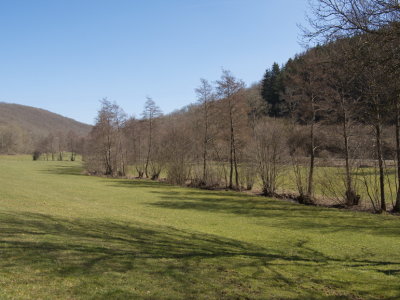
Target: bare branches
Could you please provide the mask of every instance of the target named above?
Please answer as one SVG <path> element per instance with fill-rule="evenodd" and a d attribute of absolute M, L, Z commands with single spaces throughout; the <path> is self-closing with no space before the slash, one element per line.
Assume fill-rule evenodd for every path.
<path fill-rule="evenodd" d="M 153 98 L 147 97 L 146 104 L 145 102 L 145 107 L 142 114 L 144 120 L 147 124 L 148 126 L 147 145 L 147 151 L 146 160 L 144 168 L 144 174 L 145 174 L 148 179 L 149 175 L 148 168 L 152 158 L 151 155 L 152 155 L 153 139 L 155 122 L 156 118 L 160 117 L 162 114 L 161 110 L 152 99 Z"/>
<path fill-rule="evenodd" d="M 310 0 L 309 3 L 311 10 L 312 16 L 307 16 L 307 20 L 312 30 L 303 29 L 303 35 L 306 40 L 320 42 L 324 43 L 345 37 L 354 36 L 362 33 L 377 34 L 382 29 L 388 26 L 397 25 L 400 19 L 400 6 L 398 0 Z"/>

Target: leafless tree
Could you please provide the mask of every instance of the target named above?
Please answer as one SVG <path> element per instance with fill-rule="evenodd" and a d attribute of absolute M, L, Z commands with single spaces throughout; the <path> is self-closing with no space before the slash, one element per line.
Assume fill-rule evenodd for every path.
<path fill-rule="evenodd" d="M 147 97 L 144 110 L 142 114 L 143 118 L 145 121 L 147 125 L 147 133 L 148 131 L 147 140 L 147 147 L 145 163 L 144 172 L 147 178 L 149 177 L 148 167 L 151 159 L 153 143 L 155 125 L 157 117 L 161 116 L 161 111 L 160 109 L 153 100 L 149 97 Z"/>
<path fill-rule="evenodd" d="M 128 153 L 127 151 L 128 163 L 135 167 L 137 174 L 138 178 L 143 178 L 144 174 L 145 164 L 146 160 L 145 137 L 147 135 L 146 130 L 147 125 L 145 120 L 139 120 L 132 117 L 125 123 L 124 129 L 127 146 Z"/>
<path fill-rule="evenodd" d="M 347 206 L 357 205 L 360 197 L 357 194 L 355 187 L 355 182 L 353 177 L 351 161 L 352 161 L 351 152 L 351 128 L 359 111 L 357 106 L 359 105 L 361 94 L 357 89 L 360 71 L 359 66 L 359 61 L 355 54 L 357 46 L 357 41 L 347 39 L 345 40 L 339 40 L 334 43 L 327 46 L 325 50 L 329 62 L 324 71 L 325 89 L 324 103 L 326 112 L 325 116 L 328 122 L 332 122 L 341 126 L 341 134 L 343 142 L 343 154 L 345 161 L 344 170 L 345 168 L 345 189 L 344 198 Z"/>
<path fill-rule="evenodd" d="M 113 103 L 106 99 L 101 100 L 101 108 L 96 119 L 96 123 L 89 136 L 89 142 L 85 160 L 87 167 L 91 172 L 104 174 L 109 176 L 124 175 L 125 171 L 125 159 L 123 153 L 122 133 L 121 129 L 125 121 L 125 114 L 121 108 L 115 103 Z"/>
<path fill-rule="evenodd" d="M 286 81 L 287 85 L 286 94 L 286 101 L 290 103 L 290 107 L 292 107 L 292 118 L 296 121 L 309 127 L 309 144 L 308 155 L 310 156 L 308 170 L 307 189 L 304 195 L 300 194 L 299 200 L 309 203 L 312 203 L 314 181 L 315 159 L 317 147 L 315 140 L 315 131 L 317 124 L 317 119 L 321 110 L 322 88 L 322 79 L 321 72 L 324 62 L 319 49 L 310 49 L 307 56 L 299 57 L 288 66 Z M 294 154 L 295 150 L 290 152 Z M 292 159 L 293 162 L 297 161 Z"/>
<path fill-rule="evenodd" d="M 364 67 L 363 77 L 365 84 L 362 92 L 363 98 L 361 109 L 365 120 L 373 127 L 375 136 L 375 154 L 378 162 L 380 190 L 380 211 L 386 211 L 385 186 L 385 176 L 383 150 L 383 127 L 388 115 L 388 101 L 385 87 L 386 77 L 384 70 L 373 58 L 372 48 L 367 48 L 368 53 L 366 53 L 369 62 L 365 62 Z"/>
<path fill-rule="evenodd" d="M 190 134 L 186 129 L 184 121 L 178 117 L 172 115 L 169 119 L 169 125 L 163 137 L 163 147 L 165 154 L 167 173 L 167 180 L 173 184 L 184 185 L 190 176 L 192 165 L 192 159 L 193 145 Z"/>
<path fill-rule="evenodd" d="M 77 135 L 74 131 L 70 130 L 67 135 L 67 144 L 68 150 L 70 153 L 70 160 L 75 162 L 77 149 L 78 139 L 79 139 Z"/>
<path fill-rule="evenodd" d="M 211 111 L 212 107 L 215 97 L 212 86 L 207 80 L 202 78 L 200 80 L 200 84 L 195 90 L 198 98 L 198 102 L 201 108 L 201 112 L 202 116 L 201 120 L 203 137 L 202 148 L 202 163 L 203 167 L 202 174 L 202 182 L 199 184 L 204 186 L 207 185 L 208 179 L 208 160 L 210 144 L 213 138 L 211 132 L 210 128 L 211 116 Z"/>
<path fill-rule="evenodd" d="M 312 30 L 304 30 L 304 36 L 310 40 L 314 40 L 326 42 L 344 38 L 359 36 L 363 35 L 362 40 L 369 46 L 373 48 L 378 42 L 380 49 L 378 50 L 379 56 L 379 61 L 384 63 L 387 66 L 393 66 L 389 72 L 398 77 L 400 67 L 399 60 L 400 12 L 400 5 L 398 0 L 316 0 L 310 2 L 311 6 L 312 16 L 308 18 Z M 395 212 L 400 210 L 400 120 L 399 115 L 400 111 L 398 103 L 399 95 L 394 95 L 394 111 L 396 115 L 396 143 L 398 182 L 398 188 L 396 205 L 394 207 Z M 381 209 L 385 208 L 382 167 L 382 162 L 378 164 L 380 169 L 381 197 Z M 375 126 L 375 130 L 378 140 L 381 130 L 380 126 Z M 377 141 L 377 149 L 380 149 L 380 142 Z M 375 113 L 375 120 L 377 120 L 379 113 Z M 372 83 L 372 85 L 376 88 L 376 83 Z M 371 56 L 367 58 L 371 61 Z"/>
<path fill-rule="evenodd" d="M 62 161 L 64 156 L 65 144 L 65 137 L 63 133 L 64 132 L 58 132 L 56 133 L 55 138 L 55 144 L 58 154 L 57 160 Z"/>
<path fill-rule="evenodd" d="M 235 184 L 236 188 L 240 188 L 239 182 L 238 161 L 238 123 L 241 117 L 239 113 L 240 112 L 241 92 L 245 86 L 243 81 L 235 78 L 229 70 L 223 70 L 220 80 L 217 81 L 217 92 L 226 113 L 227 113 L 227 119 L 229 131 L 229 181 L 228 188 L 233 189 L 233 178 L 235 174 Z"/>
<path fill-rule="evenodd" d="M 278 185 L 278 181 L 282 171 L 283 171 L 287 162 L 285 129 L 279 120 L 273 119 L 268 120 L 264 118 L 258 121 L 255 127 L 255 131 L 257 170 L 262 182 L 262 188 L 264 196 L 275 196 Z"/>
<path fill-rule="evenodd" d="M 22 148 L 23 140 L 22 131 L 18 126 L 10 125 L 0 125 L 0 153 L 3 154 L 13 154 L 21 152 Z"/>
<path fill-rule="evenodd" d="M 354 36 L 362 33 L 379 34 L 379 30 L 393 26 L 400 28 L 398 22 L 400 19 L 400 6 L 398 0 L 310 0 L 311 16 L 306 17 L 311 27 L 310 29 L 303 28 L 304 37 L 311 39 L 324 42 L 334 40 L 345 37 Z"/>

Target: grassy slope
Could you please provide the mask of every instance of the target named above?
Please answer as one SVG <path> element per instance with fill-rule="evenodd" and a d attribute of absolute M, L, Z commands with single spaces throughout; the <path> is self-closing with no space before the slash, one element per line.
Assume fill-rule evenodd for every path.
<path fill-rule="evenodd" d="M 80 163 L 33 161 L 0 158 L 0 299 L 16 298 L 67 299 L 91 298 L 195 299 L 264 299 L 268 298 L 281 299 L 400 299 L 400 219 L 396 217 L 310 207 L 235 193 L 206 191 L 174 187 L 163 184 L 145 181 L 114 180 L 80 175 Z"/>

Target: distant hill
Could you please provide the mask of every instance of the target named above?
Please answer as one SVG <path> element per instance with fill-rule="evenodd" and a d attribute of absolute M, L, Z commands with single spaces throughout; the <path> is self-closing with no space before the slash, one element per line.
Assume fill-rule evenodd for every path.
<path fill-rule="evenodd" d="M 91 131 L 91 126 L 51 112 L 46 110 L 33 107 L 15 104 L 0 102 L 0 125 L 11 125 L 16 126 L 31 134 L 38 136 L 45 136 L 51 133 L 55 133 L 59 132 L 68 133 L 69 131 L 73 131 L 80 136 L 85 136 Z"/>

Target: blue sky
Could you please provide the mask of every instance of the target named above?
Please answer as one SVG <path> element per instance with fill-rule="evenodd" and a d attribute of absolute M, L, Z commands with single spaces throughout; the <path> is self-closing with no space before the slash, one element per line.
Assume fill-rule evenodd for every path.
<path fill-rule="evenodd" d="M 220 77 L 222 67 L 232 71 L 235 76 L 244 80 L 248 85 L 261 79 L 264 72 L 275 61 L 281 64 L 303 49 L 299 44 L 299 31 L 296 24 L 304 23 L 308 0 L 4 0 L 0 0 L 0 101 L 16 103 L 43 108 L 86 123 L 93 123 L 99 106 L 99 100 L 105 97 L 116 102 L 130 115 L 140 116 L 146 97 L 151 96 L 166 114 L 195 101 L 195 90 L 201 77 L 213 81 Z"/>

